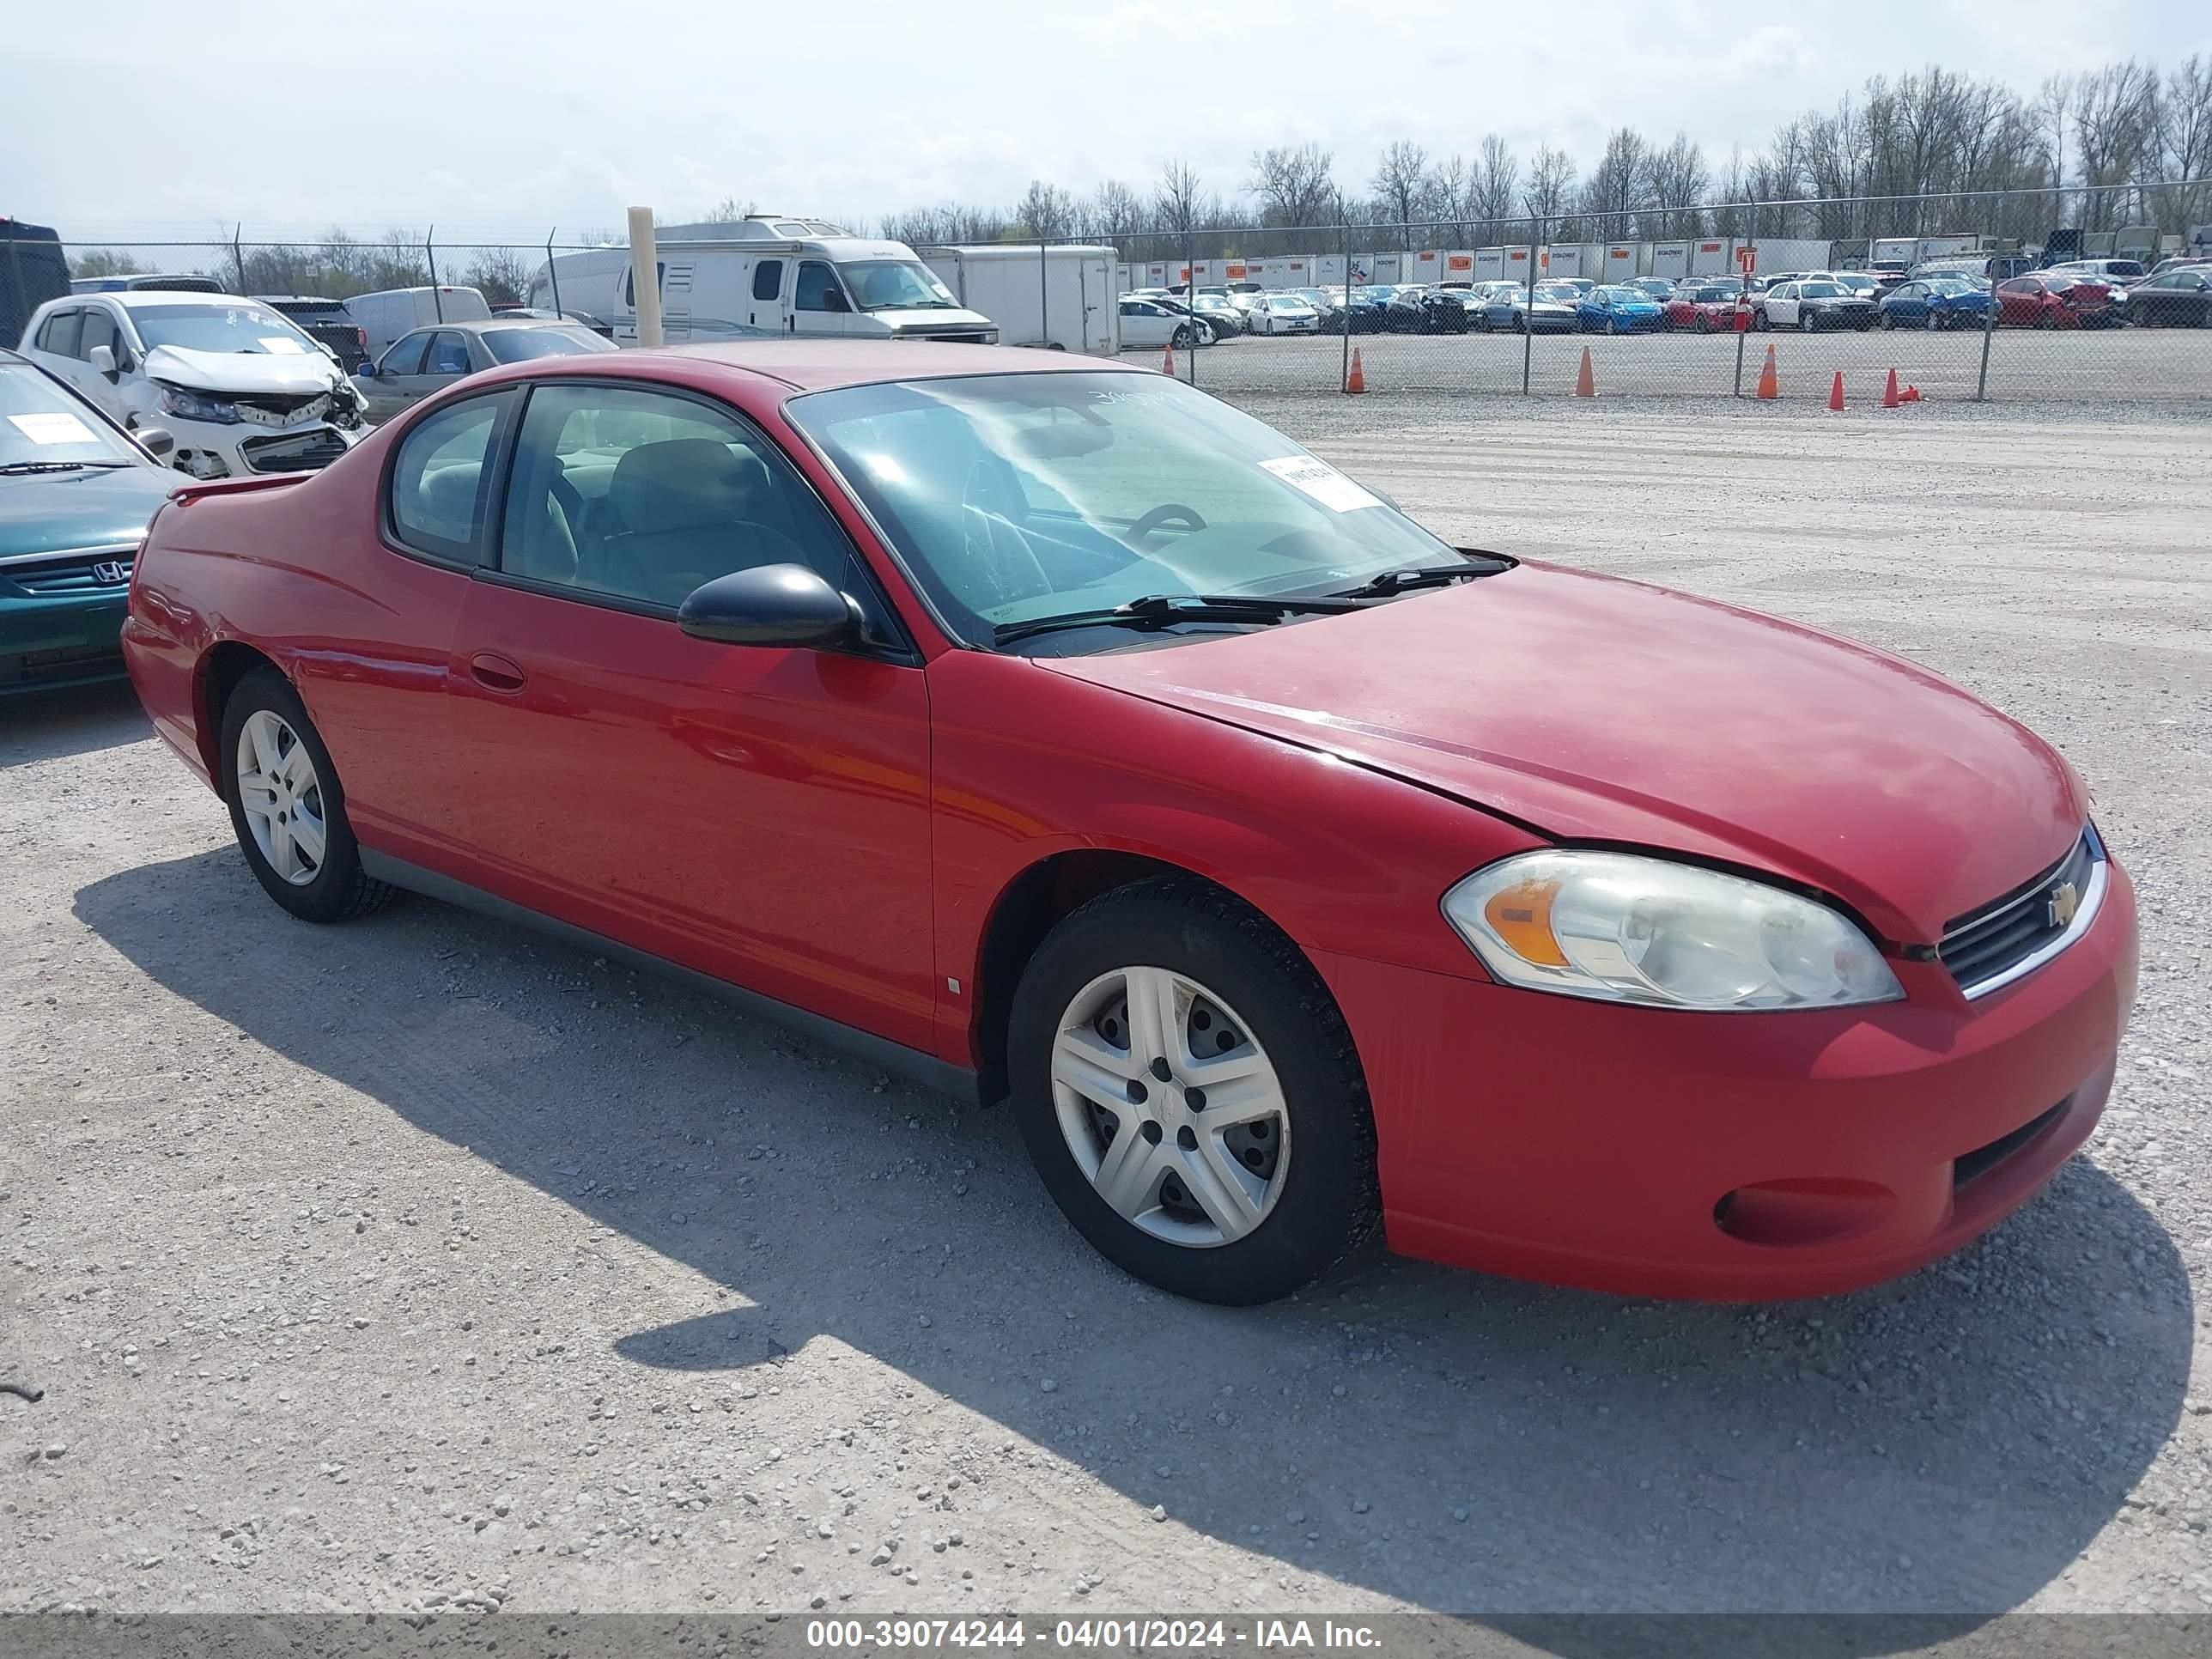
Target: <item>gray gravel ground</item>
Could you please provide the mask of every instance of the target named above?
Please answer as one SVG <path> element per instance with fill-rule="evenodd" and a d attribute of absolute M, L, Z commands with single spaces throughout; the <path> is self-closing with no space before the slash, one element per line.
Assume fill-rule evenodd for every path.
<path fill-rule="evenodd" d="M 1843 1299 L 1759 1310 L 1663 1305 L 1544 1290 L 1373 1257 L 1291 1304 L 1242 1312 L 1184 1305 L 1121 1279 L 1079 1243 L 1036 1188 L 1004 1113 L 971 1113 L 621 969 L 424 901 L 337 931 L 289 921 L 252 884 L 216 805 L 150 739 L 127 690 L 0 709 L 0 1376 L 45 1385 L 40 1404 L 0 1394 L 0 1609 L 802 1608 L 1455 1609 L 2191 1610 L 2212 1605 L 2204 1284 L 2212 1263 L 2205 979 L 2212 832 L 2207 826 L 2212 430 L 1915 414 L 1902 419 L 1553 409 L 1540 424 L 1426 401 L 1296 402 L 1267 412 L 1455 538 L 1666 581 L 1855 633 L 1928 661 L 2033 722 L 2075 758 L 2143 899 L 2142 994 L 2106 1128 L 2045 1194 L 1980 1244 L 1901 1283 Z"/>

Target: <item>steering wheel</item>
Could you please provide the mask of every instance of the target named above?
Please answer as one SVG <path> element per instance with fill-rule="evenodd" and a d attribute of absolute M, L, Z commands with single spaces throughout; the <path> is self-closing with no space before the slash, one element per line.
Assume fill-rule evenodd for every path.
<path fill-rule="evenodd" d="M 1156 534 L 1169 523 L 1182 522 L 1192 532 L 1201 532 L 1207 527 L 1206 520 L 1193 508 L 1179 502 L 1168 502 L 1157 507 L 1144 514 L 1130 528 L 1128 534 L 1130 540 L 1140 540 Z"/>
<path fill-rule="evenodd" d="M 1001 604 L 1053 591 L 1054 585 L 1025 533 L 1006 514 L 1007 483 L 980 461 L 970 465 L 964 485 L 962 508 L 964 555 L 990 591 L 988 604 Z"/>

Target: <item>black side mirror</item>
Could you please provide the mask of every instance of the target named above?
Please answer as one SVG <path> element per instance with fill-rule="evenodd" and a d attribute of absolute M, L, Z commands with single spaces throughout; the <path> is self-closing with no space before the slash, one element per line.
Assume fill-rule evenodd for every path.
<path fill-rule="evenodd" d="M 803 647 L 831 646 L 859 636 L 860 619 L 856 604 L 807 567 L 787 563 L 738 571 L 703 584 L 686 597 L 678 611 L 678 627 L 691 637 L 731 644 Z"/>

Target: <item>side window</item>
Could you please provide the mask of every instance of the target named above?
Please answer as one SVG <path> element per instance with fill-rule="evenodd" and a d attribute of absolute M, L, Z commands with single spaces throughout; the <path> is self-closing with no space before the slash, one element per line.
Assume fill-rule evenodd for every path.
<path fill-rule="evenodd" d="M 112 316 L 102 308 L 88 307 L 82 314 L 82 331 L 76 355 L 89 362 L 94 347 L 105 345 L 119 358 L 120 353 L 117 328 Z"/>
<path fill-rule="evenodd" d="M 389 348 L 379 364 L 379 375 L 383 376 L 403 376 L 421 373 L 426 351 L 433 335 L 428 331 L 405 336 Z"/>
<path fill-rule="evenodd" d="M 514 399 L 511 392 L 467 399 L 440 410 L 416 425 L 400 441 L 390 474 L 389 506 L 392 533 L 405 545 L 437 558 L 474 563 L 485 526 L 495 447 L 501 416 Z"/>
<path fill-rule="evenodd" d="M 807 259 L 799 264 L 794 308 L 804 311 L 843 313 L 850 309 L 833 269 L 825 262 Z"/>
<path fill-rule="evenodd" d="M 425 373 L 434 375 L 462 375 L 470 372 L 470 359 L 467 342 L 460 333 L 448 330 L 437 331 L 431 341 Z"/>
<path fill-rule="evenodd" d="M 634 267 L 626 267 L 623 292 L 624 306 L 634 309 L 635 306 Z M 656 262 L 656 288 L 665 289 L 666 262 Z"/>
<path fill-rule="evenodd" d="M 40 350 L 64 356 L 76 356 L 82 316 L 82 310 L 72 308 L 52 314 L 42 326 L 38 344 Z"/>
<path fill-rule="evenodd" d="M 523 420 L 507 493 L 500 566 L 512 575 L 673 610 L 701 584 L 734 571 L 780 563 L 803 563 L 856 597 L 871 592 L 846 536 L 769 440 L 733 416 L 702 402 L 643 389 L 606 385 L 551 385 L 534 388 Z"/>
<path fill-rule="evenodd" d="M 780 296 L 782 282 L 784 261 L 780 259 L 762 259 L 757 264 L 753 275 L 751 296 L 757 301 L 775 301 Z"/>

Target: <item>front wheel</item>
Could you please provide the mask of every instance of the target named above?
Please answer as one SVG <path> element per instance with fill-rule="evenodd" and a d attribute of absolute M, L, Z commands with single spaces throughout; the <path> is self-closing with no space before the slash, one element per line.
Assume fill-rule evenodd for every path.
<path fill-rule="evenodd" d="M 222 726 L 222 792 L 246 860 L 269 896 L 293 915 L 309 921 L 334 922 L 368 914 L 387 903 L 395 890 L 367 877 L 345 813 L 343 794 L 334 765 L 295 690 L 274 668 L 264 667 L 246 676 L 224 705 Z"/>
<path fill-rule="evenodd" d="M 1311 1281 L 1370 1235 L 1379 1216 L 1373 1127 L 1363 1075 L 1348 1032 L 1327 989 L 1297 947 L 1263 918 L 1226 895 L 1195 883 L 1170 878 L 1103 895 L 1062 921 L 1042 945 L 1020 981 L 1011 1017 L 1008 1057 L 1016 1121 L 1042 1182 L 1067 1218 L 1099 1252 L 1136 1278 L 1179 1295 L 1228 1305 L 1272 1301 Z"/>
<path fill-rule="evenodd" d="M 1816 326 L 1814 313 L 1805 311 L 1801 313 L 1798 321 L 1798 326 L 1801 332 L 1808 333 L 1814 332 Z"/>
<path fill-rule="evenodd" d="M 1884 331 L 1894 331 L 1897 325 L 1894 313 L 1886 311 L 1881 313 L 1880 319 L 1880 325 Z"/>
<path fill-rule="evenodd" d="M 1192 345 L 1192 331 L 1186 325 L 1176 327 L 1171 337 L 1171 345 L 1177 349 L 1187 349 Z"/>

